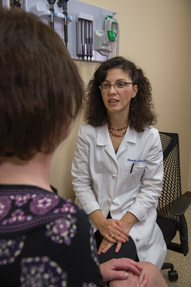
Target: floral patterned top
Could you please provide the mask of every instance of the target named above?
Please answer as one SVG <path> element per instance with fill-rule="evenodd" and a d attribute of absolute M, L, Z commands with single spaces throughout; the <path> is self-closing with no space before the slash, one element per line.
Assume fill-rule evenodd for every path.
<path fill-rule="evenodd" d="M 0 185 L 0 285 L 4 287 L 90 287 L 103 286 L 97 256 L 97 251 L 93 236 L 93 232 L 86 214 L 69 200 L 64 199 L 55 194 L 35 186 L 19 185 Z"/>

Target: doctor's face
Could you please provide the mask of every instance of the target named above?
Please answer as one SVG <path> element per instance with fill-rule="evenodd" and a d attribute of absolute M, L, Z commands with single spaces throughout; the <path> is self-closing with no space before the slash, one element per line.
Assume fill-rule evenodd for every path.
<path fill-rule="evenodd" d="M 131 98 L 134 98 L 136 95 L 138 90 L 138 86 L 133 84 L 132 80 L 128 74 L 128 72 L 124 72 L 124 71 L 118 68 L 114 68 L 109 70 L 108 69 L 105 81 L 101 84 L 100 89 L 101 87 L 101 95 L 105 106 L 107 110 L 108 115 L 111 116 L 115 113 L 124 113 L 128 116 L 129 112 Z"/>

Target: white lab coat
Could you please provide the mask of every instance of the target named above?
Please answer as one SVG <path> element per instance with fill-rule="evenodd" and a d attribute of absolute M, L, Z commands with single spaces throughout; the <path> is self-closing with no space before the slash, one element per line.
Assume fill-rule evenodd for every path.
<path fill-rule="evenodd" d="M 77 198 L 76 201 L 88 214 L 100 208 L 106 218 L 110 211 L 112 218 L 120 220 L 128 211 L 135 215 L 139 221 L 130 229 L 130 234 L 136 245 L 138 256 L 141 261 L 148 261 L 153 263 L 160 269 L 164 261 L 166 254 L 166 245 L 161 231 L 156 222 L 156 209 L 162 186 L 163 170 L 163 157 L 161 144 L 158 130 L 152 127 L 147 127 L 144 131 L 139 133 L 132 129 L 128 128 L 116 154 L 115 152 L 109 134 L 107 125 L 99 127 L 94 127 L 90 125 L 82 125 L 79 130 L 74 160 L 72 166 L 73 189 Z"/>

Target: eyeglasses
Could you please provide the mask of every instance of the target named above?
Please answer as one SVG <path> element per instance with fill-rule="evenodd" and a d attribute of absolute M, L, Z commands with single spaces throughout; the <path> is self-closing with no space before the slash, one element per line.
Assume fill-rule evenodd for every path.
<path fill-rule="evenodd" d="M 112 86 L 116 89 L 120 89 L 118 90 L 125 88 L 125 86 L 129 84 L 133 84 L 134 86 L 134 83 L 132 82 L 126 82 L 122 81 L 124 82 L 117 82 L 113 84 L 105 83 L 103 83 L 99 86 L 100 90 L 109 90 L 111 87 Z"/>

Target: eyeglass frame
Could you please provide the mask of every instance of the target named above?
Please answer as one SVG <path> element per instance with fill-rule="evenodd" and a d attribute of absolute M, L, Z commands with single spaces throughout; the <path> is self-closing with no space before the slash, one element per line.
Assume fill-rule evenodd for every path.
<path fill-rule="evenodd" d="M 108 82 L 108 86 L 110 87 L 106 88 L 102 88 L 102 83 L 100 86 L 99 84 L 99 89 L 102 90 L 110 90 L 112 86 L 116 89 L 116 86 L 118 84 L 123 83 L 126 85 L 123 87 L 117 87 L 117 88 L 122 89 L 127 85 L 130 84 L 135 85 L 135 83 L 134 82 L 130 82 L 122 81 L 120 82 L 116 82 L 113 84 L 109 84 Z"/>

